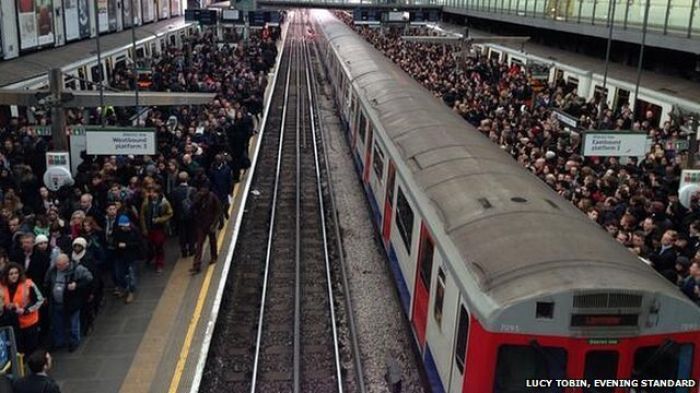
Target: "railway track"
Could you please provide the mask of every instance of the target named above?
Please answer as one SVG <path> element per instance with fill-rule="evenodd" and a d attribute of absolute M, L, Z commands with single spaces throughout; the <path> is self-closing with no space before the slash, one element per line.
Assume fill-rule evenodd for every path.
<path fill-rule="evenodd" d="M 347 284 L 337 263 L 341 252 L 336 230 L 329 230 L 337 223 L 333 214 L 328 220 L 325 200 L 331 197 L 324 187 L 325 158 L 314 112 L 316 91 L 310 56 L 314 53 L 307 47 L 304 39 L 307 22 L 303 14 L 296 12 L 291 15 L 287 40 L 283 53 L 258 162 L 251 189 L 257 191 L 248 200 L 241 230 L 234 255 L 233 268 L 228 278 L 220 313 L 206 365 L 201 392 L 324 392 L 364 391 L 360 362 L 352 362 L 359 354 L 353 341 L 354 330 L 344 322 L 352 318 L 336 316 L 337 303 L 346 314 L 352 311 L 346 298 Z"/>

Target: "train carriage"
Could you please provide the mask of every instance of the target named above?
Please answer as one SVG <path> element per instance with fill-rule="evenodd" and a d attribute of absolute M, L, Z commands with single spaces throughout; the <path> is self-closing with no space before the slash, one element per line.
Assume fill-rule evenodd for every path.
<path fill-rule="evenodd" d="M 696 348 L 700 342 L 700 310 L 675 287 L 617 243 L 581 213 L 448 108 L 328 11 L 315 11 L 319 45 L 358 170 L 371 207 L 375 224 L 383 242 L 404 311 L 409 319 L 433 392 L 527 392 L 526 380 L 597 380 L 606 379 L 699 380 L 700 370 Z M 544 392 L 630 392 L 621 388 L 589 388 L 554 386 Z M 652 390 L 676 393 L 698 391 L 696 386 Z"/>

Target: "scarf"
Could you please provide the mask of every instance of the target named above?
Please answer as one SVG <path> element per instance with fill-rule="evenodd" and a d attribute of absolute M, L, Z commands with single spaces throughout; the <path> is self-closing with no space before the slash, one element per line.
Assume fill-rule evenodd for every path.
<path fill-rule="evenodd" d="M 76 253 L 74 250 L 72 253 L 72 260 L 76 262 L 76 263 L 80 263 L 82 258 L 84 257 L 86 253 L 86 249 L 83 249 L 80 253 Z"/>

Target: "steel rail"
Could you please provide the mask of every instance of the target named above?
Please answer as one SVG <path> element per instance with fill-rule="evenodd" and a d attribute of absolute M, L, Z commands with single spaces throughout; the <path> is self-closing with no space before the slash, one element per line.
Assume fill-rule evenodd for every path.
<path fill-rule="evenodd" d="M 343 384 L 339 348 L 339 343 L 335 310 L 331 272 L 328 242 L 326 227 L 325 209 L 323 197 L 322 181 L 321 177 L 317 142 L 316 135 L 317 134 L 314 119 L 314 100 L 311 89 L 311 79 L 309 70 L 311 67 L 311 62 L 308 55 L 305 39 L 302 37 L 302 54 L 305 64 L 307 92 L 308 96 L 308 106 L 310 117 L 310 123 L 312 134 L 312 143 L 314 154 L 314 160 L 317 190 L 319 201 L 319 210 L 321 221 L 326 278 L 327 289 L 329 301 L 329 308 L 332 330 L 334 355 L 336 366 L 336 375 L 338 392 L 343 393 Z"/>
<path fill-rule="evenodd" d="M 297 38 L 291 42 L 296 43 L 294 60 L 296 60 L 296 84 L 295 88 L 296 102 L 296 165 L 295 206 L 295 223 L 296 227 L 295 240 L 295 282 L 294 305 L 294 344 L 293 367 L 293 391 L 296 393 L 301 393 L 301 284 L 301 189 L 301 172 L 300 129 L 300 104 L 301 74 L 300 49 L 298 43 L 298 34 L 299 32 L 298 23 L 295 23 L 297 32 Z M 293 18 L 297 19 L 296 12 Z"/>
<path fill-rule="evenodd" d="M 273 235 L 275 226 L 276 211 L 281 167 L 282 152 L 285 130 L 285 123 L 287 112 L 287 107 L 292 61 L 293 57 L 291 57 L 287 69 L 287 75 L 285 83 L 284 104 L 280 129 L 280 137 L 278 149 L 278 155 L 273 193 L 273 198 L 271 206 L 270 223 L 267 246 L 266 257 L 260 308 L 258 322 L 258 326 L 255 349 L 255 353 L 251 381 L 251 393 L 255 393 L 261 346 L 265 308 L 272 250 Z M 290 56 L 293 56 L 291 49 Z"/>
<path fill-rule="evenodd" d="M 313 87 L 313 96 L 318 97 L 314 101 L 315 111 L 318 121 L 320 138 L 323 149 L 324 161 L 327 180 L 330 205 L 330 214 L 332 218 L 337 246 L 343 288 L 345 292 L 345 303 L 351 342 L 356 379 L 360 393 L 367 393 L 365 383 L 361 355 L 352 304 L 351 295 L 343 249 L 342 239 L 340 233 L 340 227 L 335 198 L 334 183 L 332 173 L 330 169 L 328 157 L 328 145 L 325 136 L 325 126 L 323 118 L 320 114 L 318 98 L 320 95 L 319 90 L 319 84 L 313 71 L 311 74 L 311 84 Z M 313 45 L 312 47 L 317 59 L 321 59 L 317 46 Z M 307 49 L 310 53 L 312 49 Z M 311 59 L 309 56 L 309 61 L 311 64 Z"/>

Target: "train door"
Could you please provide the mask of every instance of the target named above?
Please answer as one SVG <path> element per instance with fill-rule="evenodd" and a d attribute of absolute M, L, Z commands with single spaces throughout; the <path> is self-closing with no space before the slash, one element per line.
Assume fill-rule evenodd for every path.
<path fill-rule="evenodd" d="M 369 179 L 371 164 L 372 157 L 373 135 L 373 130 L 371 124 L 368 128 L 368 136 L 365 142 L 364 166 L 363 175 L 363 180 L 365 183 L 369 183 Z"/>
<path fill-rule="evenodd" d="M 427 319 L 429 304 L 429 297 L 433 263 L 434 249 L 434 243 L 425 225 L 423 223 L 421 230 L 418 258 L 417 272 L 415 284 L 412 318 L 414 329 L 422 352 L 425 342 L 425 338 Z"/>
<path fill-rule="evenodd" d="M 385 196 L 384 212 L 383 216 L 382 235 L 385 247 L 388 247 L 389 243 L 393 209 L 393 205 L 395 182 L 395 165 L 393 160 L 389 160 Z"/>
<path fill-rule="evenodd" d="M 631 91 L 620 88 L 618 88 L 615 95 L 615 99 L 613 105 L 615 112 L 619 112 L 622 107 L 623 106 L 629 103 L 630 96 L 630 92 Z"/>
<path fill-rule="evenodd" d="M 103 82 L 104 70 L 103 65 L 102 63 L 98 63 L 90 67 L 90 80 L 95 84 L 100 84 Z M 95 86 L 95 90 L 96 89 L 100 88 L 96 85 Z"/>
<path fill-rule="evenodd" d="M 635 105 L 634 107 L 635 119 L 639 119 L 641 121 L 648 121 L 652 127 L 658 127 L 661 119 L 662 110 L 663 110 L 661 106 L 657 105 L 641 99 L 636 99 Z"/>

